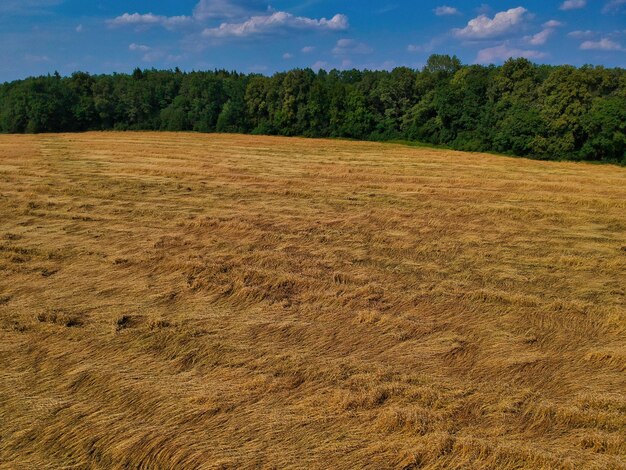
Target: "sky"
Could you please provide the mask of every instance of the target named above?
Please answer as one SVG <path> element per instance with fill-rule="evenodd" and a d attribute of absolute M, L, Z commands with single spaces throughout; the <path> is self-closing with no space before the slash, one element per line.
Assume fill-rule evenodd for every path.
<path fill-rule="evenodd" d="M 294 68 L 347 68 L 391 69 L 397 66 L 422 67 L 431 53 L 455 54 L 466 64 L 500 64 L 509 57 L 525 57 L 539 63 L 626 67 L 626 0 L 494 0 L 490 2 L 450 0 L 160 0 L 0 0 L 0 82 L 55 72 L 67 75 L 79 70 L 94 73 L 129 72 L 136 67 L 147 68 L 195 70 L 224 69 L 267 74 Z"/>

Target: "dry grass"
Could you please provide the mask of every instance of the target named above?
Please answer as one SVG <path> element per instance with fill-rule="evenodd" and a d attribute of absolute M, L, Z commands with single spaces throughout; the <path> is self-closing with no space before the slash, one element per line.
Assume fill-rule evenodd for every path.
<path fill-rule="evenodd" d="M 240 136 L 139 133 L 90 133 L 80 135 L 0 136 L 0 467 L 10 469 L 81 468 L 405 468 L 565 468 L 626 469 L 626 168 L 543 162 L 381 144 Z"/>

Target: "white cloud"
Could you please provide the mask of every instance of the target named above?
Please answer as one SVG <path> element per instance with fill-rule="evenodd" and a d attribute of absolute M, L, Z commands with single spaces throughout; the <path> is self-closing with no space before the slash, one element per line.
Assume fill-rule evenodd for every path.
<path fill-rule="evenodd" d="M 465 39 L 482 39 L 500 37 L 509 34 L 518 28 L 526 19 L 528 12 L 524 7 L 518 7 L 497 13 L 492 19 L 485 15 L 481 15 L 469 21 L 466 27 L 462 29 L 455 29 L 454 32 L 457 37 Z"/>
<path fill-rule="evenodd" d="M 292 54 L 287 52 L 282 55 L 282 58 L 286 60 L 292 59 L 295 56 Z"/>
<path fill-rule="evenodd" d="M 561 4 L 560 9 L 564 11 L 584 8 L 586 6 L 587 0 L 566 0 Z"/>
<path fill-rule="evenodd" d="M 563 23 L 559 21 L 555 20 L 551 20 L 547 22 L 545 22 L 542 26 L 545 28 L 555 28 L 563 26 Z"/>
<path fill-rule="evenodd" d="M 626 5 L 626 0 L 611 0 L 606 3 L 606 4 L 603 9 L 603 13 L 608 13 L 615 12 L 619 10 L 624 6 Z"/>
<path fill-rule="evenodd" d="M 205 37 L 220 38 L 237 37 L 241 38 L 274 33 L 287 30 L 318 30 L 341 31 L 348 29 L 349 25 L 347 16 L 338 13 L 330 19 L 324 18 L 313 18 L 298 16 L 282 11 L 275 11 L 270 7 L 266 7 L 266 0 L 199 0 L 195 7 L 191 16 L 167 16 L 151 13 L 126 13 L 106 21 L 110 27 L 134 26 L 140 28 L 159 26 L 171 30 L 186 26 L 197 26 L 205 25 L 208 20 L 219 18 L 226 20 L 216 27 L 207 27 L 200 34 Z M 51 1 L 64 1 L 62 0 L 47 0 Z"/>
<path fill-rule="evenodd" d="M 149 46 L 143 44 L 131 43 L 128 48 L 131 52 L 142 53 L 142 61 L 147 62 L 153 62 L 161 59 L 165 57 L 165 52 L 161 50 L 155 49 Z M 173 57 L 169 55 L 168 60 Z M 175 60 L 169 60 L 172 61 L 177 61 Z"/>
<path fill-rule="evenodd" d="M 134 13 L 133 14 L 125 13 L 124 14 L 106 22 L 112 27 L 125 26 L 150 26 L 159 25 L 169 29 L 173 29 L 188 24 L 192 21 L 192 18 L 187 16 L 174 16 L 170 17 L 159 15 L 155 15 L 151 13 L 144 14 Z"/>
<path fill-rule="evenodd" d="M 315 47 L 313 46 L 306 46 L 301 49 L 301 51 L 302 53 L 307 54 L 312 52 L 315 51 Z"/>
<path fill-rule="evenodd" d="M 578 31 L 573 31 L 567 34 L 569 35 L 567 36 L 578 39 L 593 37 L 597 34 L 593 31 L 589 30 L 581 31 L 583 30 L 576 30 Z"/>
<path fill-rule="evenodd" d="M 318 70 L 327 68 L 329 64 L 327 63 L 329 62 L 321 61 L 317 61 L 310 67 L 314 70 Z"/>
<path fill-rule="evenodd" d="M 159 25 L 170 29 L 187 24 L 203 22 L 210 19 L 217 19 L 248 18 L 253 15 L 258 14 L 262 14 L 266 9 L 262 0 L 199 0 L 194 9 L 192 16 L 168 16 L 158 15 L 151 13 L 142 14 L 138 13 L 126 13 L 108 21 L 108 25 L 115 26 L 133 25 L 140 26 L 146 26 Z"/>
<path fill-rule="evenodd" d="M 202 35 L 206 37 L 222 38 L 235 37 L 241 38 L 273 33 L 279 31 L 287 29 L 314 30 L 322 30 L 341 31 L 349 28 L 348 19 L 345 15 L 338 14 L 330 19 L 323 18 L 319 19 L 304 17 L 298 17 L 286 12 L 279 11 L 269 15 L 259 16 L 254 16 L 245 21 L 238 23 L 222 23 L 218 28 L 208 28 L 203 31 Z"/>
<path fill-rule="evenodd" d="M 147 52 L 151 50 L 152 49 L 148 46 L 140 44 L 133 43 L 129 45 L 129 50 L 135 52 Z"/>
<path fill-rule="evenodd" d="M 525 39 L 527 43 L 537 46 L 546 44 L 547 40 L 555 33 L 555 28 L 562 26 L 561 22 L 555 20 L 551 20 L 543 24 L 544 29 L 538 33 L 531 36 L 527 36 L 523 39 Z"/>
<path fill-rule="evenodd" d="M 581 44 L 580 49 L 583 50 L 593 50 L 616 51 L 620 51 L 624 50 L 620 44 L 614 41 L 607 38 L 603 38 L 598 41 L 586 41 Z"/>
<path fill-rule="evenodd" d="M 79 24 L 75 29 L 76 32 L 78 33 L 82 33 L 84 30 L 84 26 L 81 24 Z"/>
<path fill-rule="evenodd" d="M 409 44 L 407 47 L 407 51 L 411 53 L 428 53 L 433 51 L 440 44 L 441 40 L 440 38 L 433 38 L 427 43 L 421 45 Z"/>
<path fill-rule="evenodd" d="M 525 37 L 525 39 L 529 44 L 537 46 L 538 45 L 544 45 L 552 34 L 554 33 L 554 29 L 549 28 L 544 30 L 534 35 Z"/>
<path fill-rule="evenodd" d="M 547 56 L 543 53 L 535 50 L 523 50 L 515 48 L 510 48 L 508 45 L 504 44 L 499 46 L 483 49 L 479 51 L 476 59 L 476 63 L 484 64 L 488 64 L 505 61 L 510 58 L 517 58 L 521 57 L 529 59 L 538 59 Z"/>
<path fill-rule="evenodd" d="M 372 48 L 366 44 L 361 42 L 358 42 L 352 39 L 341 39 L 337 41 L 336 46 L 332 50 L 332 54 L 337 55 L 364 54 L 368 54 L 372 52 Z"/>
<path fill-rule="evenodd" d="M 436 8 L 433 10 L 436 16 L 445 16 L 458 15 L 461 13 L 460 12 L 457 8 L 443 5 L 445 6 L 440 6 Z"/>

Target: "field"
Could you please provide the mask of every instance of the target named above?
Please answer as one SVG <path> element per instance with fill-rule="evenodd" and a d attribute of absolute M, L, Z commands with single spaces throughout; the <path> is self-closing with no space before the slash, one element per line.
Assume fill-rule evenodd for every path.
<path fill-rule="evenodd" d="M 0 469 L 114 468 L 415 469 L 471 468 L 626 469 L 626 168 L 575 163 L 553 163 L 388 144 L 246 136 L 151 133 L 90 133 L 30 136 L 0 136 Z"/>

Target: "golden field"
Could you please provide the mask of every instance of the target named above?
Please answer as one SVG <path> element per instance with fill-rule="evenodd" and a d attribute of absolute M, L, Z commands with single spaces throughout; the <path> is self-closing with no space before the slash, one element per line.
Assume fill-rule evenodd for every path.
<path fill-rule="evenodd" d="M 554 163 L 386 144 L 248 136 L 151 133 L 90 133 L 0 137 L 0 469 L 249 469 L 445 469 L 626 469 L 626 168 L 573 163 Z"/>

